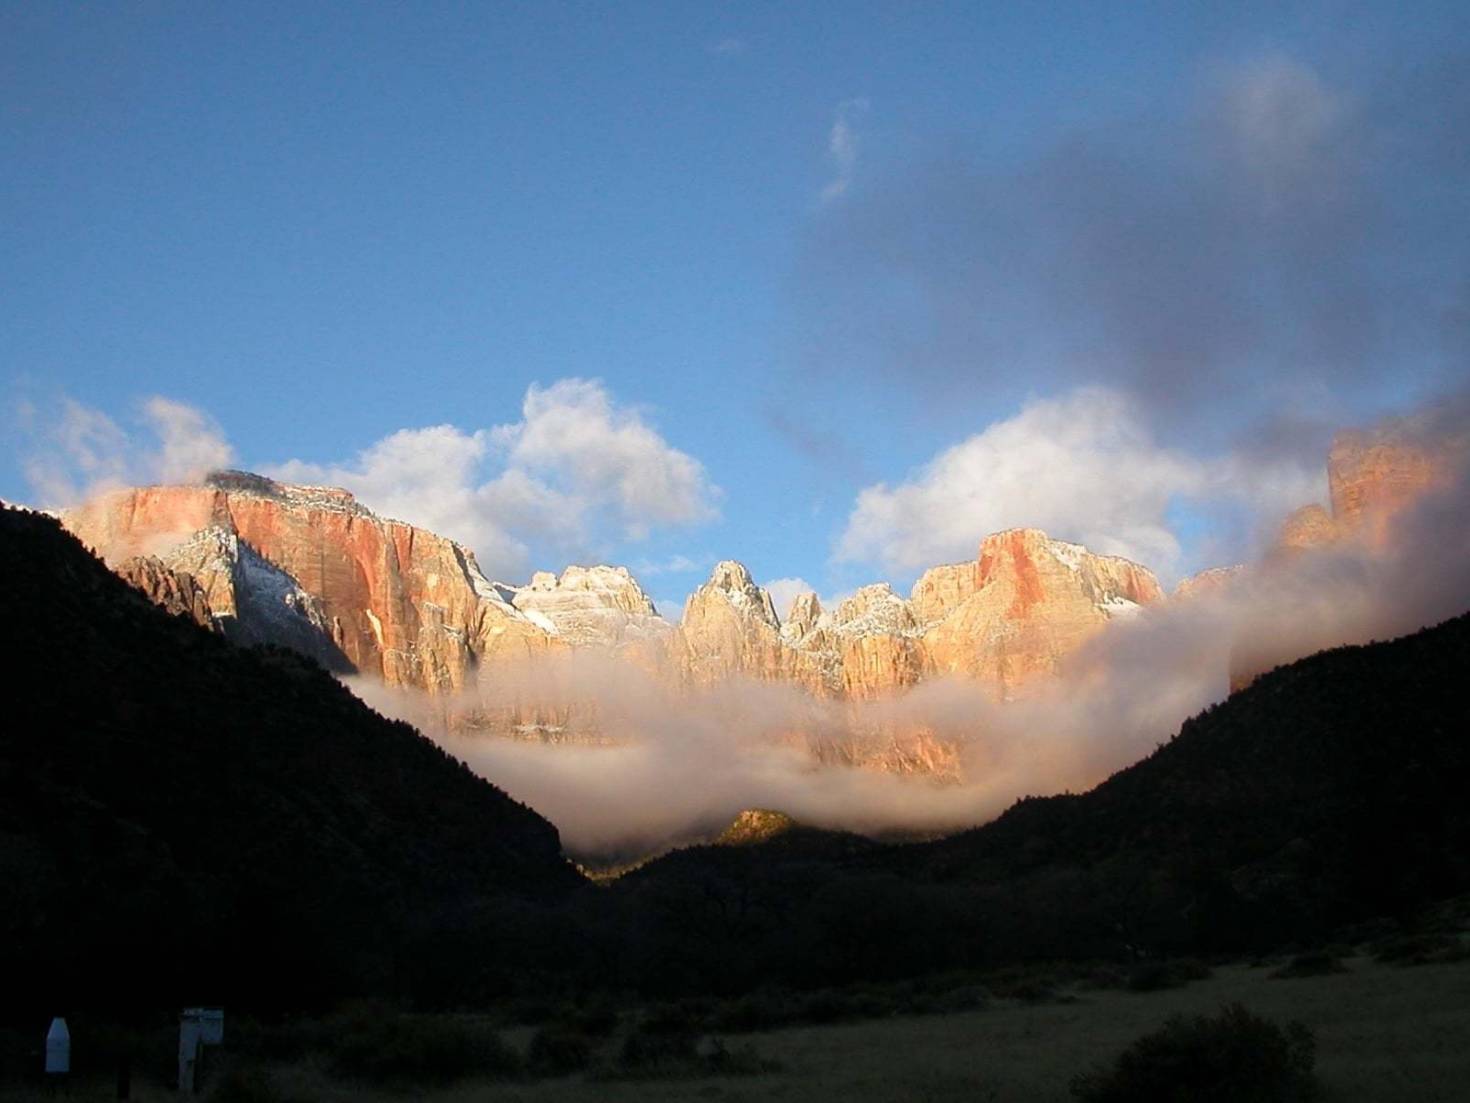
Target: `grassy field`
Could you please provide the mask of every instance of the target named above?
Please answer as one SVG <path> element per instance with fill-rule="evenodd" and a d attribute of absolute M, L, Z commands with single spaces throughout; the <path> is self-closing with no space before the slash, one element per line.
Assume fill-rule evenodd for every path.
<path fill-rule="evenodd" d="M 896 1017 L 840 1025 L 797 1027 L 728 1038 L 731 1050 L 747 1045 L 780 1068 L 756 1075 L 691 1079 L 600 1080 L 579 1076 L 530 1082 L 471 1082 L 431 1093 L 378 1091 L 333 1082 L 309 1062 L 267 1070 L 269 1091 L 233 1093 L 237 1103 L 426 1099 L 439 1103 L 680 1100 L 903 1101 L 1068 1101 L 1071 1077 L 1113 1057 L 1134 1038 L 1159 1026 L 1172 1013 L 1210 1013 L 1233 1001 L 1269 1018 L 1301 1020 L 1317 1035 L 1319 1073 L 1328 1101 L 1470 1100 L 1470 962 L 1395 968 L 1360 957 L 1347 959 L 1344 973 L 1298 979 L 1271 979 L 1269 968 L 1231 965 L 1183 988 L 1146 993 L 1112 990 L 1064 990 L 1050 1003 L 996 1000 L 981 1010 L 943 1015 Z M 64 1095 L 78 1100 L 111 1098 L 110 1084 L 74 1085 Z M 132 1096 L 144 1102 L 178 1097 L 138 1084 Z M 512 1045 L 525 1045 L 529 1029 L 508 1034 Z M 33 1098 L 34 1094 L 10 1092 L 5 1100 Z"/>

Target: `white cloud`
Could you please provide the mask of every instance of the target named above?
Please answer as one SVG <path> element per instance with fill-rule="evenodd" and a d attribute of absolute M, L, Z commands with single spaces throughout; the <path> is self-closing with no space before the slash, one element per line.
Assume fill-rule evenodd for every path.
<path fill-rule="evenodd" d="M 640 578 L 647 577 L 654 577 L 667 574 L 686 574 L 706 568 L 714 562 L 713 558 L 707 556 L 697 560 L 681 554 L 675 554 L 663 560 L 640 560 L 630 568 L 634 574 Z"/>
<path fill-rule="evenodd" d="M 600 382 L 566 378 L 544 389 L 532 384 L 524 398 L 522 422 L 494 429 L 495 442 L 506 449 L 509 466 L 556 476 L 585 501 L 608 501 L 627 538 L 641 540 L 654 525 L 688 525 L 713 519 L 717 514 L 712 501 L 716 495 L 698 461 L 671 446 L 645 422 L 637 409 L 617 406 Z"/>
<path fill-rule="evenodd" d="M 175 400 L 154 396 L 142 402 L 136 420 L 141 430 L 130 432 L 102 411 L 63 396 L 56 414 L 48 417 L 27 402 L 22 409 L 22 422 L 32 437 L 23 463 L 27 478 L 45 506 L 58 507 L 68 506 L 90 495 L 120 486 L 197 481 L 210 470 L 227 467 L 234 461 L 234 452 L 217 423 L 204 412 Z"/>
<path fill-rule="evenodd" d="M 521 421 L 468 432 L 447 425 L 399 431 L 373 444 L 348 464 L 320 465 L 291 461 L 265 470 L 286 481 L 328 483 L 348 488 L 373 510 L 442 533 L 472 548 L 485 571 L 495 577 L 515 578 L 529 566 L 529 539 L 545 541 L 563 553 L 592 558 L 609 539 L 639 540 L 656 527 L 693 525 L 714 518 L 719 494 L 696 459 L 672 447 L 635 409 L 618 404 L 597 381 L 566 379 L 544 388 L 533 385 L 525 394 Z"/>
<path fill-rule="evenodd" d="M 838 605 L 852 595 L 852 590 L 844 590 L 826 594 L 820 594 L 815 587 L 801 577 L 782 577 L 760 584 L 770 595 L 779 618 L 784 623 L 788 618 L 793 600 L 799 595 L 805 593 L 816 593 L 821 607 L 824 611 L 835 610 Z"/>
<path fill-rule="evenodd" d="M 1205 460 L 1161 447 L 1153 438 L 1136 404 L 1117 391 L 1083 387 L 1060 398 L 1032 402 L 1015 415 L 942 452 L 907 481 L 894 486 L 879 484 L 862 489 L 835 550 L 838 561 L 875 561 L 896 572 L 917 570 L 942 562 L 971 558 L 985 535 L 1013 527 L 1035 527 L 1103 553 L 1126 556 L 1170 577 L 1178 568 L 1182 546 L 1167 517 L 1175 499 L 1231 498 L 1268 515 L 1319 496 L 1321 474 L 1304 472 L 1286 461 L 1265 463 L 1237 456 Z"/>
<path fill-rule="evenodd" d="M 155 396 L 145 401 L 143 408 L 145 420 L 160 443 L 160 448 L 153 456 L 157 479 L 166 482 L 191 482 L 199 479 L 210 471 L 228 467 L 234 461 L 234 453 L 221 428 L 211 417 L 200 410 L 183 403 L 160 396 Z"/>
<path fill-rule="evenodd" d="M 816 588 L 800 577 L 783 577 L 762 583 L 762 587 L 769 593 L 778 615 L 783 622 L 787 619 L 793 600 L 802 593 L 814 593 Z"/>
<path fill-rule="evenodd" d="M 850 186 L 857 162 L 859 141 L 855 126 L 856 121 L 868 111 L 869 101 L 864 98 L 855 98 L 842 101 L 837 107 L 834 121 L 828 134 L 827 153 L 834 170 L 834 176 L 822 189 L 820 196 L 822 203 L 830 202 L 844 195 Z"/>
<path fill-rule="evenodd" d="M 732 36 L 720 39 L 709 47 L 709 52 L 723 56 L 735 56 L 743 53 L 746 48 L 746 41 L 741 38 Z"/>

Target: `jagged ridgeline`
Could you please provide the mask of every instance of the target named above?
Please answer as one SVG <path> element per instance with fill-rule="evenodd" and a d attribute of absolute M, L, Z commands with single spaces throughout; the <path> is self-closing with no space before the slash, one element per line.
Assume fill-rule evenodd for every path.
<path fill-rule="evenodd" d="M 611 664 L 678 706 L 733 681 L 760 682 L 797 689 L 817 707 L 798 722 L 781 724 L 772 736 L 823 765 L 842 765 L 964 783 L 978 780 L 960 739 L 921 718 L 899 721 L 864 706 L 898 699 L 925 681 L 944 679 L 972 684 L 997 701 L 1040 698 L 1054 692 L 1068 662 L 1120 620 L 1156 621 L 1182 608 L 1238 603 L 1305 566 L 1344 553 L 1375 559 L 1391 554 L 1420 502 L 1452 485 L 1463 461 L 1461 444 L 1428 442 L 1402 427 L 1339 435 L 1326 464 L 1332 509 L 1309 505 L 1291 517 L 1265 562 L 1208 569 L 1167 594 L 1145 566 L 1024 528 L 986 535 L 969 561 L 932 566 L 904 597 L 883 582 L 864 586 L 826 610 L 814 592 L 799 594 L 785 613 L 738 561 L 720 561 L 679 611 L 658 609 L 627 568 L 601 565 L 538 573 L 525 586 L 493 582 L 482 573 L 471 550 L 440 534 L 377 515 L 343 488 L 289 485 L 243 472 L 214 472 L 199 484 L 118 488 L 62 512 L 61 522 L 130 582 L 167 609 L 185 613 L 239 643 L 276 643 L 394 690 L 392 697 L 436 732 L 597 746 L 640 740 L 642 728 L 622 721 L 585 673 Z M 1262 631 L 1235 643 L 1231 661 L 1219 660 L 1219 679 L 1239 688 L 1264 671 L 1347 637 L 1324 631 Z"/>
<path fill-rule="evenodd" d="M 357 993 L 420 995 L 441 975 L 464 969 L 465 930 L 495 930 L 496 939 L 476 938 L 475 963 L 487 987 L 534 980 L 541 940 L 533 925 L 516 920 L 530 902 L 553 900 L 581 882 L 561 857 L 557 830 L 406 726 L 375 714 L 317 665 L 281 648 L 243 649 L 188 619 L 157 608 L 90 554 L 49 516 L 0 509 L 0 627 L 7 659 L 5 722 L 0 728 L 0 975 L 8 1008 L 111 1006 L 175 1006 L 197 999 L 286 1008 Z"/>

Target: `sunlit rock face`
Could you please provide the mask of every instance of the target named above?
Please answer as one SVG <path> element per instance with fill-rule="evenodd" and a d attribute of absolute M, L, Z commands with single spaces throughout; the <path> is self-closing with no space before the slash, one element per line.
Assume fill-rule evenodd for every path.
<path fill-rule="evenodd" d="M 253 638 L 273 638 L 271 625 L 242 609 L 241 590 L 250 592 L 253 615 L 281 606 L 291 591 L 304 595 L 296 611 L 316 628 L 322 646 L 335 650 L 344 665 L 394 686 L 406 686 L 438 693 L 461 689 L 469 682 L 474 665 L 543 654 L 553 646 L 552 637 L 502 598 L 480 573 L 472 554 L 447 539 L 403 523 L 377 518 L 344 490 L 286 486 L 261 477 L 230 472 L 213 475 L 204 485 L 146 487 L 112 492 L 62 514 L 62 523 L 114 567 L 137 554 L 177 558 L 178 568 L 196 574 L 216 619 L 233 619 Z"/>
<path fill-rule="evenodd" d="M 186 616 L 204 627 L 214 629 L 218 627 L 213 615 L 204 589 L 193 576 L 172 570 L 155 556 L 134 556 L 119 564 L 116 572 L 151 601 L 173 615 Z"/>
<path fill-rule="evenodd" d="M 1355 555 L 1378 556 L 1393 551 L 1406 511 L 1429 494 L 1450 484 L 1464 465 L 1467 441 L 1423 435 L 1408 423 L 1392 423 L 1376 430 L 1342 432 L 1335 437 L 1327 461 L 1331 510 L 1315 503 L 1297 509 L 1286 520 L 1262 569 L 1266 579 L 1307 555 L 1338 551 Z M 1269 670 L 1341 641 L 1324 635 L 1311 624 L 1289 623 L 1263 630 L 1258 624 L 1236 642 L 1231 658 L 1230 685 L 1232 693 L 1246 687 Z"/>
<path fill-rule="evenodd" d="M 1054 671 L 1060 658 L 1108 622 L 1160 596 L 1154 576 L 1137 565 L 1052 539 L 1037 530 L 1016 530 L 987 538 L 975 562 L 935 568 L 922 577 L 907 600 L 883 582 L 861 588 L 829 611 L 814 594 L 798 595 L 783 625 L 768 594 L 738 561 L 722 561 L 688 600 L 678 627 L 669 624 L 625 567 L 570 566 L 559 575 L 541 571 L 522 587 L 493 586 L 482 576 L 471 553 L 441 536 L 374 515 L 345 490 L 287 485 L 232 471 L 213 475 L 203 485 L 134 488 L 103 496 L 63 515 L 66 526 L 115 565 L 151 554 L 160 566 L 132 568 L 142 589 L 182 609 L 203 603 L 212 622 L 244 642 L 279 642 L 388 684 L 444 694 L 479 688 L 478 675 L 497 664 L 592 648 L 630 658 L 673 684 L 700 687 L 739 677 L 792 685 L 818 698 L 861 701 L 898 693 L 936 672 L 980 679 L 1004 696 L 1036 674 Z"/>
<path fill-rule="evenodd" d="M 690 597 L 681 630 L 689 679 L 704 682 L 741 673 L 766 680 L 789 681 L 817 695 L 852 700 L 878 699 L 912 686 L 933 674 L 948 674 L 981 681 L 1003 698 L 1042 674 L 1055 674 L 1061 659 L 1116 618 L 1129 616 L 1163 596 L 1157 580 L 1147 569 L 1121 558 L 1096 555 L 1077 545 L 1051 539 L 1038 530 L 1015 530 L 986 538 L 976 562 L 927 571 L 906 601 L 884 583 L 863 587 L 830 611 L 824 611 L 814 593 L 796 597 L 785 624 L 777 622 L 768 597 L 738 563 L 720 564 L 710 581 Z"/>
<path fill-rule="evenodd" d="M 882 697 L 916 684 L 926 672 L 927 662 L 921 634 L 909 603 L 894 593 L 886 582 L 861 588 L 837 606 L 832 619 L 832 630 L 836 640 L 845 696 L 855 699 Z"/>
<path fill-rule="evenodd" d="M 883 725 L 874 727 L 856 726 L 839 738 L 813 736 L 808 739 L 808 748 L 816 760 L 825 764 L 846 766 L 892 774 L 920 777 L 940 782 L 959 782 L 965 779 L 960 749 L 954 740 L 942 738 L 926 727 L 901 727 Z"/>
<path fill-rule="evenodd" d="M 1300 507 L 1284 521 L 1272 558 L 1351 542 L 1369 552 L 1383 550 L 1392 543 L 1396 524 L 1405 510 L 1429 492 L 1447 485 L 1456 473 L 1464 448 L 1451 442 L 1424 443 L 1402 427 L 1390 426 L 1381 430 L 1341 432 L 1334 438 L 1327 465 L 1331 510 L 1315 503 Z"/>
<path fill-rule="evenodd" d="M 1178 583 L 1172 595 L 1175 600 L 1190 600 L 1227 594 L 1245 575 L 1246 568 L 1242 565 L 1208 568 L 1184 579 Z"/>
<path fill-rule="evenodd" d="M 665 639 L 673 627 L 659 615 L 655 605 L 625 567 L 600 565 L 591 567 L 569 566 L 558 576 L 550 572 L 536 572 L 529 585 L 512 590 L 512 604 L 545 630 L 557 634 L 569 645 L 614 647 L 628 643 Z"/>
<path fill-rule="evenodd" d="M 1389 430 L 1343 432 L 1335 438 L 1329 455 L 1328 470 L 1332 517 L 1340 533 L 1377 549 L 1386 545 L 1392 535 L 1394 522 L 1404 509 L 1419 500 L 1428 491 L 1445 484 L 1453 473 L 1452 456 Z"/>
<path fill-rule="evenodd" d="M 1056 674 L 1061 658 L 1081 645 L 1116 618 L 1131 616 L 1163 596 L 1157 580 L 1149 570 L 1123 558 L 1095 555 L 1079 545 L 1051 539 L 1038 529 L 1014 529 L 985 538 L 975 568 L 975 589 L 926 630 L 923 639 L 929 664 L 935 672 L 977 679 L 1006 699 L 1039 677 Z M 943 609 L 943 601 L 929 605 Z"/>
<path fill-rule="evenodd" d="M 1299 508 L 1289 515 L 1283 523 L 1275 546 L 1272 550 L 1271 558 L 1280 559 L 1302 552 L 1330 545 L 1337 541 L 1340 535 L 1338 527 L 1332 515 L 1319 504 L 1314 503 Z"/>
<path fill-rule="evenodd" d="M 978 588 L 978 562 L 943 565 L 929 569 L 915 583 L 910 596 L 910 606 L 917 622 L 924 625 L 932 625 L 942 620 L 964 603 Z"/>
<path fill-rule="evenodd" d="M 788 673 L 787 652 L 780 635 L 780 623 L 768 592 L 756 585 L 745 566 L 735 561 L 722 561 L 716 565 L 709 580 L 687 598 L 677 638 L 672 645 L 674 659 L 684 680 L 693 685 L 708 685 L 737 675 L 764 681 L 785 680 Z"/>
<path fill-rule="evenodd" d="M 827 713 L 778 736 L 805 747 L 818 761 L 939 777 L 959 777 L 959 749 L 931 732 L 875 721 L 862 706 L 899 694 L 941 673 L 980 681 L 1000 699 L 1056 669 L 1061 658 L 1107 624 L 1159 598 L 1158 584 L 1146 569 L 1023 529 L 989 537 L 974 562 L 932 569 L 905 599 L 884 582 L 863 587 L 828 610 L 813 593 L 797 596 L 783 624 L 770 598 L 741 563 L 724 560 L 689 598 L 677 627 L 664 620 L 627 568 L 603 565 L 537 573 L 524 587 L 496 586 L 484 578 L 469 551 L 424 529 L 377 517 L 343 490 L 285 485 L 255 476 L 226 471 L 197 486 L 144 487 L 108 494 L 64 514 L 63 523 L 155 599 L 245 642 L 274 642 L 311 655 L 331 667 L 433 695 L 420 723 L 442 723 L 455 731 L 551 742 L 606 742 L 631 737 L 609 721 L 587 676 L 603 669 L 575 659 L 585 652 L 638 664 L 660 692 L 694 693 L 737 678 L 798 690 Z"/>

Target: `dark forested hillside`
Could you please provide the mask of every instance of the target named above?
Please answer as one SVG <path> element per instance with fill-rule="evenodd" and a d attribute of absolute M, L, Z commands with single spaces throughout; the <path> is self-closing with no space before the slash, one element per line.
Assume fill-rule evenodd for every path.
<path fill-rule="evenodd" d="M 1260 949 L 1323 939 L 1346 923 L 1400 913 L 1470 889 L 1470 713 L 1464 674 L 1470 659 L 1470 616 L 1391 642 L 1327 652 L 1275 672 L 1193 720 L 1153 755 L 1087 794 L 1023 800 L 994 823 L 938 842 L 892 845 L 785 824 L 765 841 L 682 850 L 649 863 L 604 890 L 585 887 L 560 856 L 555 830 L 405 726 L 379 718 L 315 665 L 282 651 L 245 649 L 151 606 L 44 516 L 0 510 L 0 622 L 6 657 L 6 720 L 0 735 L 0 976 L 14 1001 L 43 990 L 50 1004 L 172 1005 L 196 999 L 285 1008 L 361 992 L 471 1005 L 530 991 L 740 992 L 762 984 L 825 985 L 1043 958 L 1119 959 Z"/>
<path fill-rule="evenodd" d="M 1398 640 L 1326 652 L 1281 669 L 1186 724 L 1167 745 L 1087 794 L 1022 800 L 996 822 L 937 842 L 899 846 L 855 846 L 850 837 L 805 831 L 747 847 L 679 852 L 646 865 L 619 885 L 647 979 L 664 976 L 662 962 L 677 960 L 682 976 L 703 972 L 710 987 L 762 977 L 796 983 L 825 983 L 959 966 L 984 966 L 1036 958 L 1117 958 L 1249 950 L 1320 939 L 1345 923 L 1400 913 L 1470 888 L 1470 707 L 1465 675 L 1470 666 L 1470 616 Z"/>
<path fill-rule="evenodd" d="M 0 511 L 0 623 L 5 659 L 4 723 L 0 727 L 0 964 L 8 1001 L 41 991 L 53 1006 L 220 1000 L 287 1006 L 358 992 L 415 994 L 427 979 L 454 969 L 455 929 L 496 927 L 492 918 L 562 894 L 580 880 L 562 859 L 556 830 L 406 726 L 376 715 L 316 665 L 280 650 L 246 650 L 146 602 L 48 517 L 6 508 Z M 507 972 L 527 960 L 509 939 L 483 948 L 481 970 L 505 956 Z"/>

